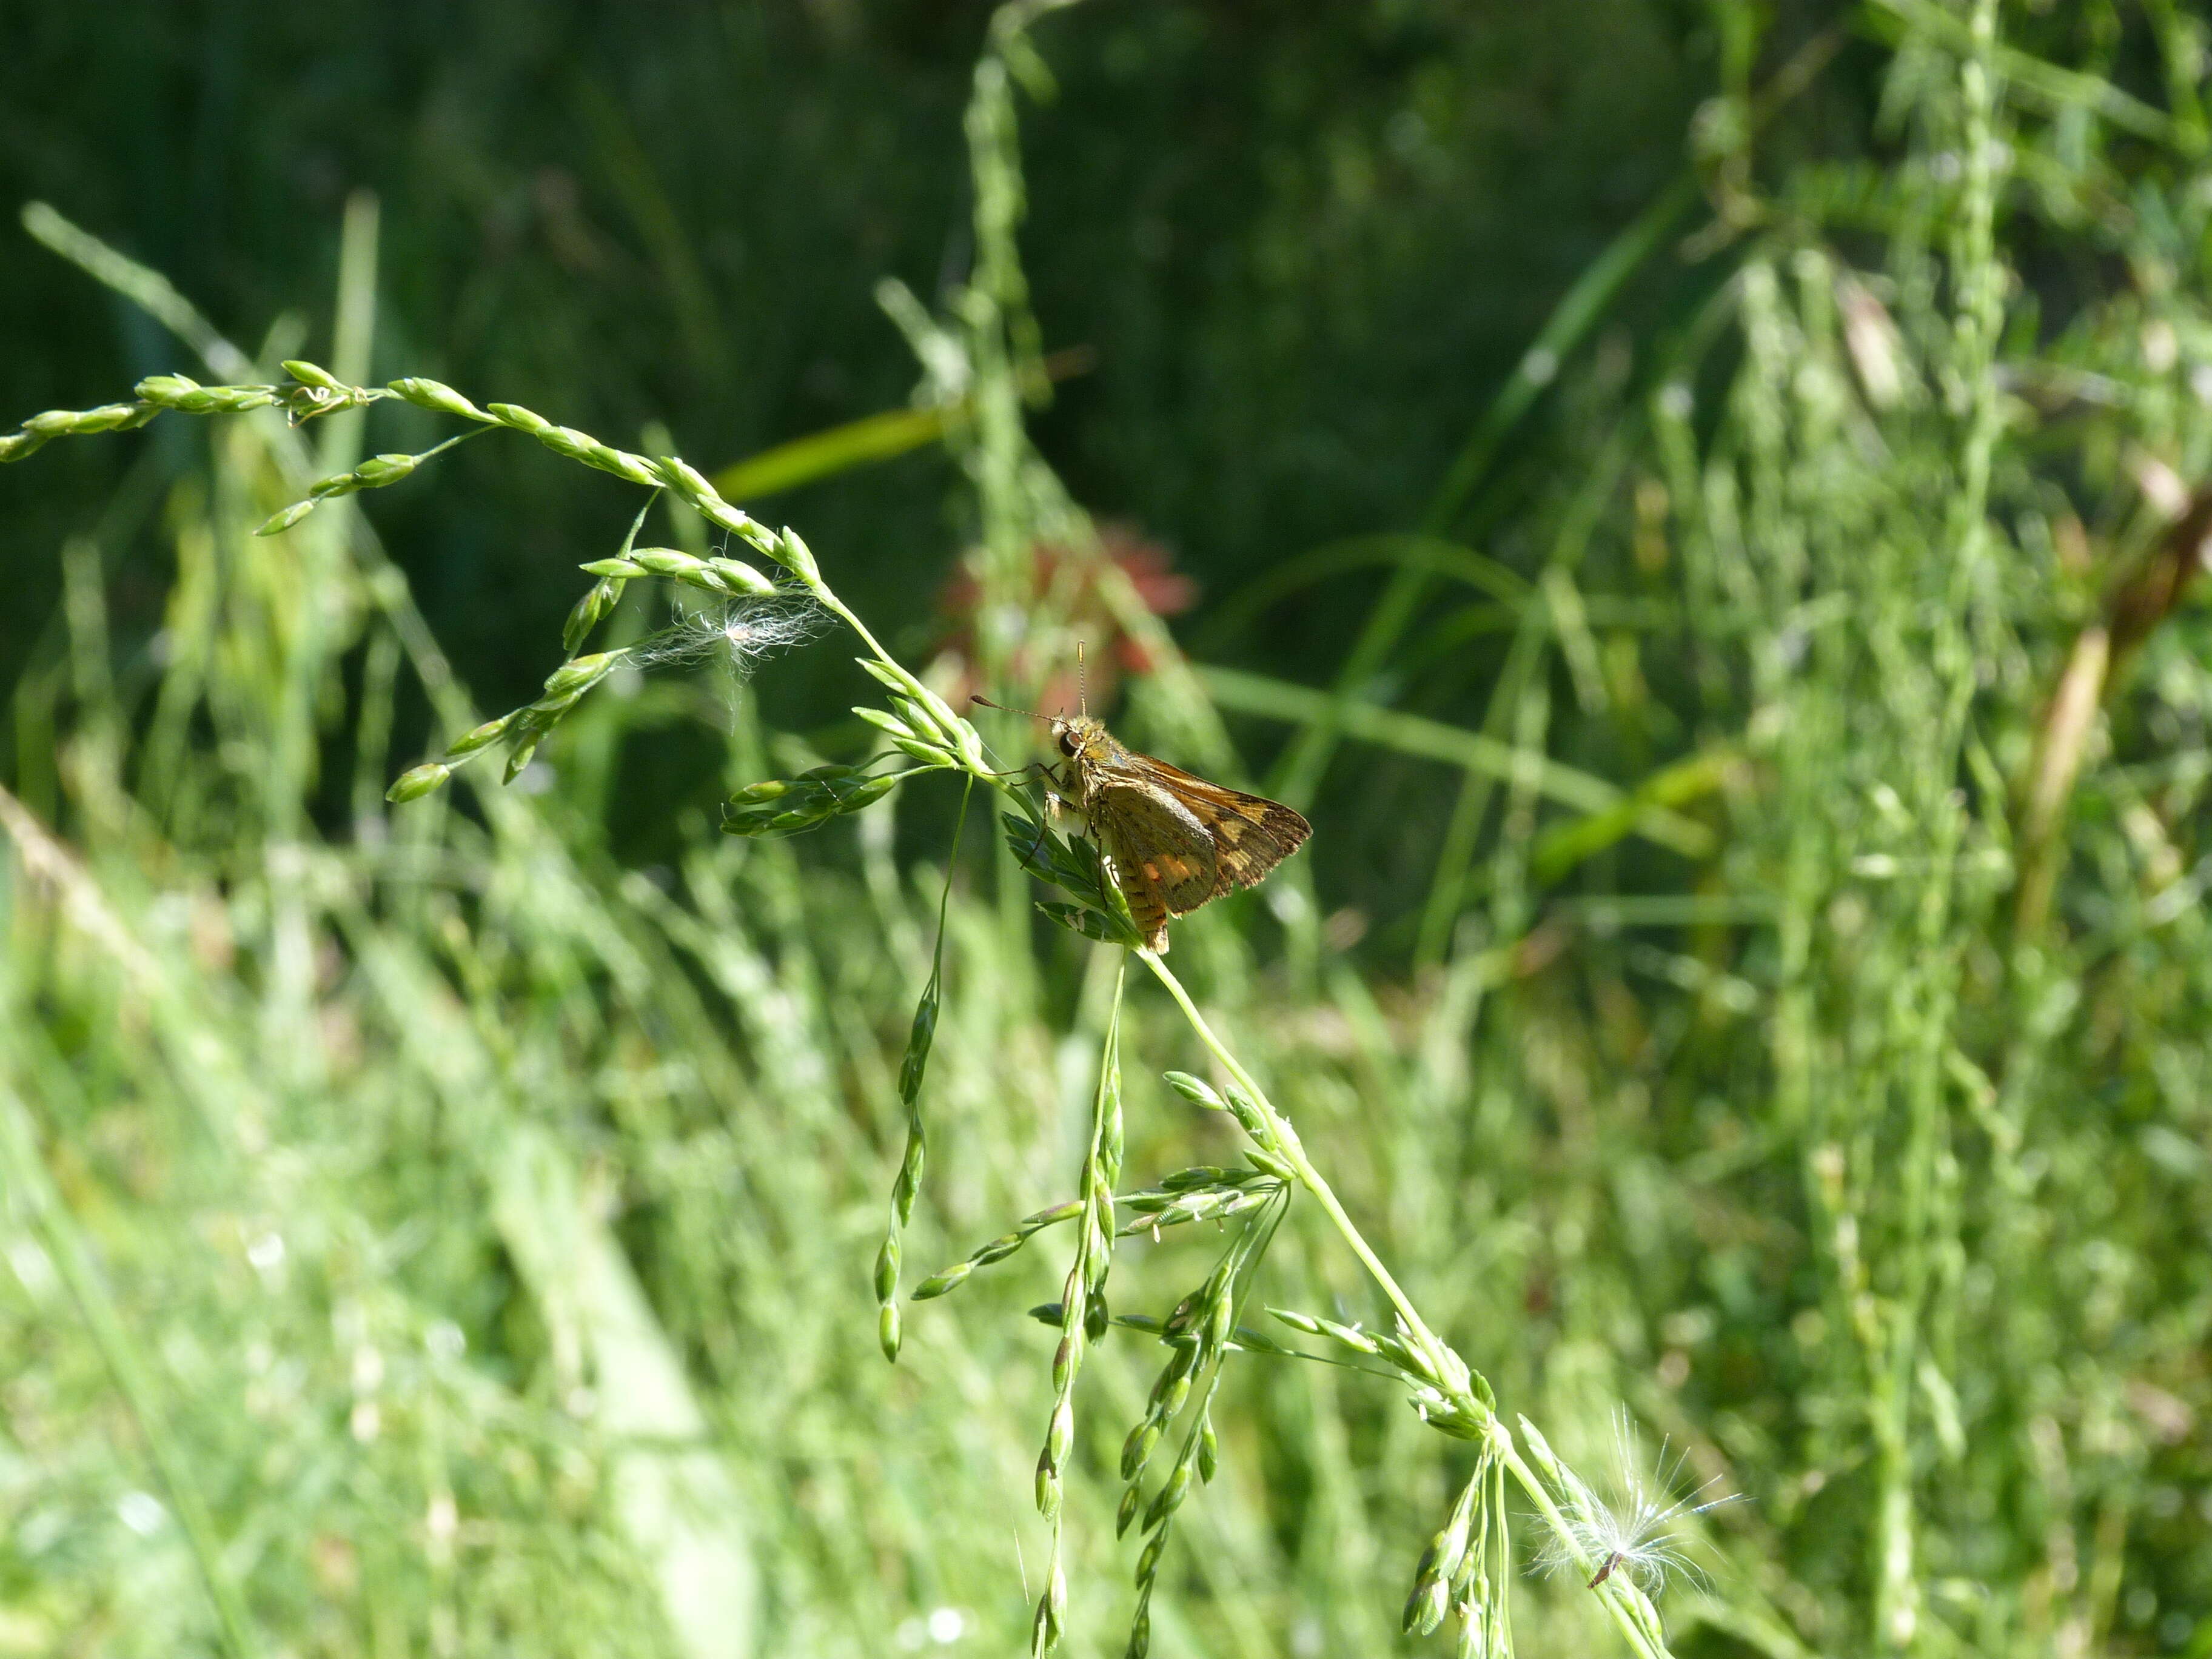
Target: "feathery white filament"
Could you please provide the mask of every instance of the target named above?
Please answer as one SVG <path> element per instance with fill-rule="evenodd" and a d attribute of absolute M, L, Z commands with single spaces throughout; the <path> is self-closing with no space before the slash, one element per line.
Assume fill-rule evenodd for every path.
<path fill-rule="evenodd" d="M 800 595 L 776 595 L 705 605 L 688 613 L 678 605 L 671 625 L 638 644 L 631 659 L 641 669 L 679 665 L 720 662 L 741 681 L 766 657 L 814 639 L 828 623 L 827 613 L 813 600 Z"/>
<path fill-rule="evenodd" d="M 1647 1484 L 1638 1447 L 1625 1414 L 1616 1419 L 1613 1474 L 1604 1496 L 1564 1467 L 1564 1529 L 1557 1528 L 1537 1557 L 1535 1568 L 1552 1576 L 1576 1576 L 1595 1589 L 1613 1574 L 1625 1574 L 1648 1594 L 1657 1595 L 1671 1573 L 1704 1583 L 1705 1574 L 1687 1553 L 1686 1524 L 1700 1515 L 1740 1498 L 1737 1493 L 1698 1500 L 1721 1479 L 1717 1474 L 1680 1499 L 1671 1495 L 1683 1468 L 1684 1453 L 1667 1461 L 1667 1443 L 1662 1441 L 1655 1478 Z"/>

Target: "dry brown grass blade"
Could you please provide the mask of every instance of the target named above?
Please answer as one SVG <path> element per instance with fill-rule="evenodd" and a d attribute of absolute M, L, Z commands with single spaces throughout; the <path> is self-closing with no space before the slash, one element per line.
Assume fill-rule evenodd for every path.
<path fill-rule="evenodd" d="M 2212 536 L 2212 486 L 2200 487 L 2148 559 L 2110 594 L 2103 619 L 2083 629 L 2075 640 L 2037 733 L 2020 811 L 2020 877 L 2014 914 L 2015 937 L 2028 941 L 2042 933 L 2064 858 L 2060 832 L 2104 698 L 2121 681 L 2138 649 L 2179 605 L 2203 566 Z"/>

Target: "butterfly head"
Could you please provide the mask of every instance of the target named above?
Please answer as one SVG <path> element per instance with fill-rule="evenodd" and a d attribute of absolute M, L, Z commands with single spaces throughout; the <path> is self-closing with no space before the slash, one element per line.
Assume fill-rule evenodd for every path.
<path fill-rule="evenodd" d="M 1054 740 L 1064 757 L 1079 763 L 1104 761 L 1112 744 L 1102 722 L 1086 714 L 1053 717 L 1048 720 Z"/>
<path fill-rule="evenodd" d="M 1045 725 L 1061 756 L 1079 766 L 1106 763 L 1120 748 L 1108 733 L 1103 722 L 1084 713 L 1074 715 L 1047 715 L 1001 705 L 979 695 L 971 697 L 974 703 L 1031 718 Z"/>

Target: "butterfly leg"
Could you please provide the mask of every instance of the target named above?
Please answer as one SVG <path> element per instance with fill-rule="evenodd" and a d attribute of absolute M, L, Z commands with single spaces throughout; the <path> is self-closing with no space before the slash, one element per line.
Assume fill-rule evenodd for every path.
<path fill-rule="evenodd" d="M 1048 818 L 1057 826 L 1065 819 L 1074 819 L 1077 830 L 1088 833 L 1089 816 L 1084 809 L 1082 795 L 1073 778 L 1060 769 L 1039 762 L 1037 767 L 1039 779 L 1044 788 Z"/>

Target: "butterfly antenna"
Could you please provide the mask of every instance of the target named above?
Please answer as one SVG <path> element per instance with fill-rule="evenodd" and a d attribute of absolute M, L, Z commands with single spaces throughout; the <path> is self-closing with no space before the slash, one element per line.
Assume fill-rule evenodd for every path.
<path fill-rule="evenodd" d="M 1077 646 L 1079 676 L 1079 712 L 1087 720 L 1087 692 L 1084 641 L 1079 641 Z"/>
<path fill-rule="evenodd" d="M 1051 718 L 1030 711 L 1016 708 L 998 703 L 979 694 L 973 694 L 970 698 L 971 703 L 1041 720 L 1048 720 Z"/>

